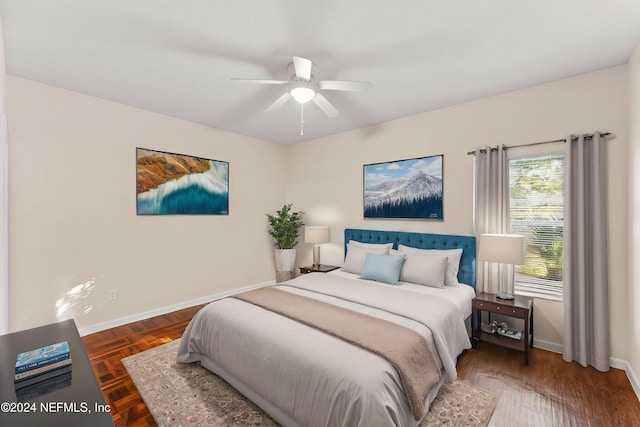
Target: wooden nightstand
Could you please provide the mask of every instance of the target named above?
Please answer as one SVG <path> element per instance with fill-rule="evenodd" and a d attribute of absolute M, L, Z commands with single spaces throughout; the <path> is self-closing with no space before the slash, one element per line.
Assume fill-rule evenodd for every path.
<path fill-rule="evenodd" d="M 336 266 L 320 264 L 321 265 L 316 265 L 299 267 L 300 271 L 301 274 L 305 274 L 313 272 L 319 272 L 324 273 L 332 271 L 337 269 L 341 267 Z"/>
<path fill-rule="evenodd" d="M 497 298 L 495 294 L 481 293 L 474 298 L 473 303 L 472 327 L 473 339 L 473 346 L 476 347 L 479 341 L 489 342 L 509 348 L 524 352 L 524 359 L 525 365 L 529 365 L 529 352 L 533 345 L 533 299 L 516 295 L 514 299 L 510 300 L 505 300 Z M 522 336 L 519 340 L 503 336 L 497 333 L 489 333 L 482 330 L 480 326 L 482 311 L 498 314 L 508 317 L 520 319 L 524 319 L 524 329 Z"/>

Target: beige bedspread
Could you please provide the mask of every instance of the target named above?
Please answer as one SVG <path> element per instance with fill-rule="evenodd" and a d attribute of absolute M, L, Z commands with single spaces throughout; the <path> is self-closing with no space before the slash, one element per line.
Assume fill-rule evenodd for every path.
<path fill-rule="evenodd" d="M 199 361 L 204 366 L 220 375 L 285 426 L 340 427 L 376 427 L 401 426 L 414 427 L 418 425 L 408 401 L 401 378 L 395 368 L 384 358 L 331 335 L 255 305 L 233 298 L 226 298 L 211 303 L 195 315 L 182 337 L 177 359 L 178 364 Z M 455 359 L 470 343 L 458 307 L 445 299 L 417 294 L 394 287 L 320 273 L 310 273 L 280 284 L 277 288 L 293 294 L 301 295 L 398 324 L 413 330 L 427 341 L 447 379 L 456 378 Z M 424 405 L 429 405 L 439 389 L 435 386 Z"/>
<path fill-rule="evenodd" d="M 234 295 L 233 297 L 256 305 L 318 329 L 368 350 L 386 359 L 398 372 L 414 417 L 418 421 L 424 413 L 424 406 L 429 393 L 440 381 L 440 368 L 424 337 L 412 330 L 392 322 L 360 313 L 300 295 L 295 294 L 272 287 L 266 287 Z"/>

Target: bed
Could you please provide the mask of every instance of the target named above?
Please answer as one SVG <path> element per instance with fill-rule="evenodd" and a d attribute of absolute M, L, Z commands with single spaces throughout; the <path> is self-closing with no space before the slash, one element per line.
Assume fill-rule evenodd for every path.
<path fill-rule="evenodd" d="M 287 426 L 417 426 L 443 383 L 456 377 L 455 362 L 460 353 L 471 346 L 465 322 L 471 316 L 471 302 L 475 293 L 475 237 L 469 236 L 345 229 L 345 261 L 342 269 L 329 273 L 310 273 L 270 287 L 276 295 L 287 296 L 279 303 L 306 311 L 295 303 L 284 303 L 290 298 L 297 298 L 360 317 L 358 321 L 382 322 L 420 336 L 433 355 L 438 376 L 417 398 L 422 406 L 416 406 L 416 396 L 408 393 L 408 385 L 395 360 L 357 345 L 331 330 L 311 326 L 305 321 L 249 301 L 242 294 L 212 302 L 195 315 L 182 336 L 177 358 L 178 363 L 200 362 L 203 366 L 219 375 L 281 424 Z M 386 283 L 388 270 L 380 265 L 401 264 L 401 280 L 394 284 Z M 457 272 L 451 277 L 451 253 L 460 253 Z M 368 343 L 382 340 L 373 333 L 363 339 Z M 457 281 L 434 287 L 430 281 L 440 282 L 449 279 Z M 324 317 L 339 319 L 332 314 Z M 425 266 L 435 266 L 426 272 Z"/>

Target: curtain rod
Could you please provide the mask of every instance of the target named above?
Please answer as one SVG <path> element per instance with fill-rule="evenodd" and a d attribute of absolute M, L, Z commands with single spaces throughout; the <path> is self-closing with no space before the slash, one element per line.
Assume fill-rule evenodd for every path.
<path fill-rule="evenodd" d="M 566 139 L 555 139 L 557 140 L 544 141 L 525 144 L 519 145 L 509 146 L 505 146 L 506 149 L 515 148 L 545 144 L 559 142 L 566 142 Z M 609 132 L 605 132 L 600 134 L 603 138 L 612 134 Z M 475 150 L 467 152 L 467 155 L 473 155 L 477 154 Z M 588 137 L 592 137 L 593 134 L 586 134 L 583 136 Z M 493 147 L 492 150 L 496 150 Z M 483 152 L 486 150 L 480 150 Z"/>

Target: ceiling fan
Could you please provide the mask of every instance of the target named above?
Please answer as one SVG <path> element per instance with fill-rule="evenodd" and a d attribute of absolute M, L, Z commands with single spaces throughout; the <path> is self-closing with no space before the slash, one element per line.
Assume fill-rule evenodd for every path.
<path fill-rule="evenodd" d="M 302 106 L 312 100 L 329 118 L 335 117 L 340 113 L 319 91 L 324 90 L 347 91 L 359 91 L 372 90 L 372 82 L 360 81 L 324 80 L 318 81 L 316 78 L 316 66 L 311 60 L 301 57 L 293 56 L 293 61 L 287 66 L 291 76 L 289 80 L 248 79 L 242 78 L 231 78 L 236 81 L 261 84 L 282 85 L 287 86 L 287 91 L 266 108 L 267 111 L 275 110 L 285 104 L 288 100 L 292 98 Z M 301 118 L 304 111 L 301 106 Z"/>

